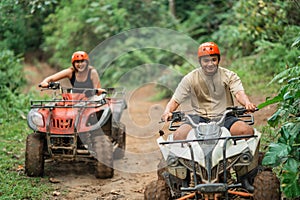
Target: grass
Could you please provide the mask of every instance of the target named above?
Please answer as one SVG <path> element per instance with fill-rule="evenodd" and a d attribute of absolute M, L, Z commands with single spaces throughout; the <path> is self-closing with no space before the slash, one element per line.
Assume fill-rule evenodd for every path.
<path fill-rule="evenodd" d="M 27 128 L 27 124 L 26 120 L 14 120 L 9 123 L 4 123 L 0 125 L 0 168 L 0 200 L 29 199 L 48 199 L 51 197 L 49 195 L 53 189 L 47 178 L 35 178 L 27 177 L 24 173 L 25 145 L 26 137 L 31 131 Z"/>

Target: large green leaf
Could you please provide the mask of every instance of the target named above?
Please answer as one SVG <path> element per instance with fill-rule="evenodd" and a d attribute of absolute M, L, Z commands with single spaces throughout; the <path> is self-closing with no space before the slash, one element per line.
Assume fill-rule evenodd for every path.
<path fill-rule="evenodd" d="M 266 102 L 262 103 L 257 106 L 260 110 L 261 109 L 266 106 L 280 102 L 282 102 L 284 99 L 284 97 L 288 91 L 289 87 L 289 85 L 286 85 L 282 87 L 278 95 L 274 97 L 271 99 L 267 99 Z"/>
<path fill-rule="evenodd" d="M 295 145 L 293 144 L 298 141 L 295 141 L 296 138 L 299 133 L 300 127 L 300 122 L 296 123 L 298 122 L 291 122 L 284 124 L 281 128 L 281 136 L 285 138 L 285 139 L 290 141 L 290 145 Z"/>
<path fill-rule="evenodd" d="M 294 42 L 292 45 L 292 47 L 299 45 L 300 47 L 300 37 L 298 37 Z"/>
<path fill-rule="evenodd" d="M 267 100 L 263 103 L 262 103 L 257 106 L 260 110 L 261 109 L 269 105 L 280 102 L 281 100 L 282 102 L 283 97 L 281 96 L 277 96 L 279 95 L 276 96 L 273 98 L 269 100 Z"/>
<path fill-rule="evenodd" d="M 281 185 L 286 196 L 291 198 L 300 196 L 300 178 L 300 173 L 299 168 L 300 164 L 299 161 L 295 160 L 296 159 L 289 158 L 285 164 L 283 168 L 282 178 L 281 181 Z"/>
<path fill-rule="evenodd" d="M 284 114 L 286 113 L 286 111 L 281 109 L 278 109 L 268 120 L 268 124 L 273 127 L 275 127 L 278 123 L 279 125 L 279 122 Z"/>
<path fill-rule="evenodd" d="M 271 143 L 269 146 L 269 150 L 266 154 L 263 160 L 263 165 L 269 165 L 274 167 L 280 165 L 280 163 L 286 160 L 288 156 L 290 148 L 288 145 L 281 143 Z"/>

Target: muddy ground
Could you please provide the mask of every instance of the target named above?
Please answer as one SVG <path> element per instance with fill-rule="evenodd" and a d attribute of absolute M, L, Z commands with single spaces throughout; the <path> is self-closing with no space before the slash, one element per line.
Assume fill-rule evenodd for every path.
<path fill-rule="evenodd" d="M 143 199 L 143 193 L 145 186 L 153 180 L 157 179 L 156 168 L 160 158 L 160 154 L 156 140 L 158 136 L 158 130 L 164 128 L 163 124 L 157 123 L 168 100 L 155 101 L 151 101 L 151 97 L 155 94 L 154 84 L 149 84 L 139 88 L 134 91 L 127 91 L 127 97 L 128 109 L 124 111 L 121 121 L 126 125 L 127 130 L 126 153 L 124 159 L 114 161 L 115 170 L 113 179 L 95 179 L 93 172 L 93 167 L 85 163 L 46 163 L 45 168 L 45 174 L 47 179 L 53 184 L 55 191 L 52 195 L 53 199 L 68 200 L 98 200 L 102 199 L 107 200 L 136 200 Z M 47 75 L 51 74 L 55 71 L 42 65 L 38 68 L 27 65 L 26 70 L 31 72 L 27 75 L 31 85 L 37 85 L 41 79 Z M 274 106 L 270 106 L 256 113 L 255 114 L 256 127 L 257 126 L 266 124 L 267 119 L 274 111 Z M 253 95 L 252 101 L 257 104 L 263 102 L 265 97 L 261 96 L 257 97 Z M 37 78 L 32 78 L 38 74 L 43 74 Z"/>

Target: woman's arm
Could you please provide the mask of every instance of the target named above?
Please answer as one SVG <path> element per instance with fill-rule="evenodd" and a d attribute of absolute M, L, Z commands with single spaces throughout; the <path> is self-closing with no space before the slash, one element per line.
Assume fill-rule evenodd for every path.
<path fill-rule="evenodd" d="M 99 76 L 97 70 L 94 68 L 92 68 L 91 73 L 91 79 L 93 83 L 94 88 L 101 88 L 101 85 Z"/>
<path fill-rule="evenodd" d="M 101 88 L 101 85 L 99 76 L 97 70 L 94 68 L 92 68 L 91 73 L 91 79 L 93 83 L 93 87 L 98 89 L 98 93 L 97 94 L 99 95 L 103 93 L 101 92 L 106 92 L 106 90 Z"/>
<path fill-rule="evenodd" d="M 67 68 L 69 69 L 65 69 L 59 72 L 47 77 L 40 83 L 41 87 L 48 87 L 49 82 L 54 82 L 60 80 L 64 78 L 71 78 L 72 74 L 72 72 L 73 72 L 71 68 Z"/>

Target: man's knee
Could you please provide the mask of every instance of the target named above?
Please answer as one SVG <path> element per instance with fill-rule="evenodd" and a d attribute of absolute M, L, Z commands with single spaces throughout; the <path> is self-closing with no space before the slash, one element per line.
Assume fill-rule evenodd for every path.
<path fill-rule="evenodd" d="M 173 139 L 176 140 L 185 140 L 189 132 L 192 128 L 191 126 L 187 124 L 184 124 L 180 126 L 173 134 Z"/>
<path fill-rule="evenodd" d="M 230 131 L 232 135 L 253 135 L 254 133 L 254 129 L 249 125 L 242 121 L 238 121 L 236 122 L 231 126 Z"/>

